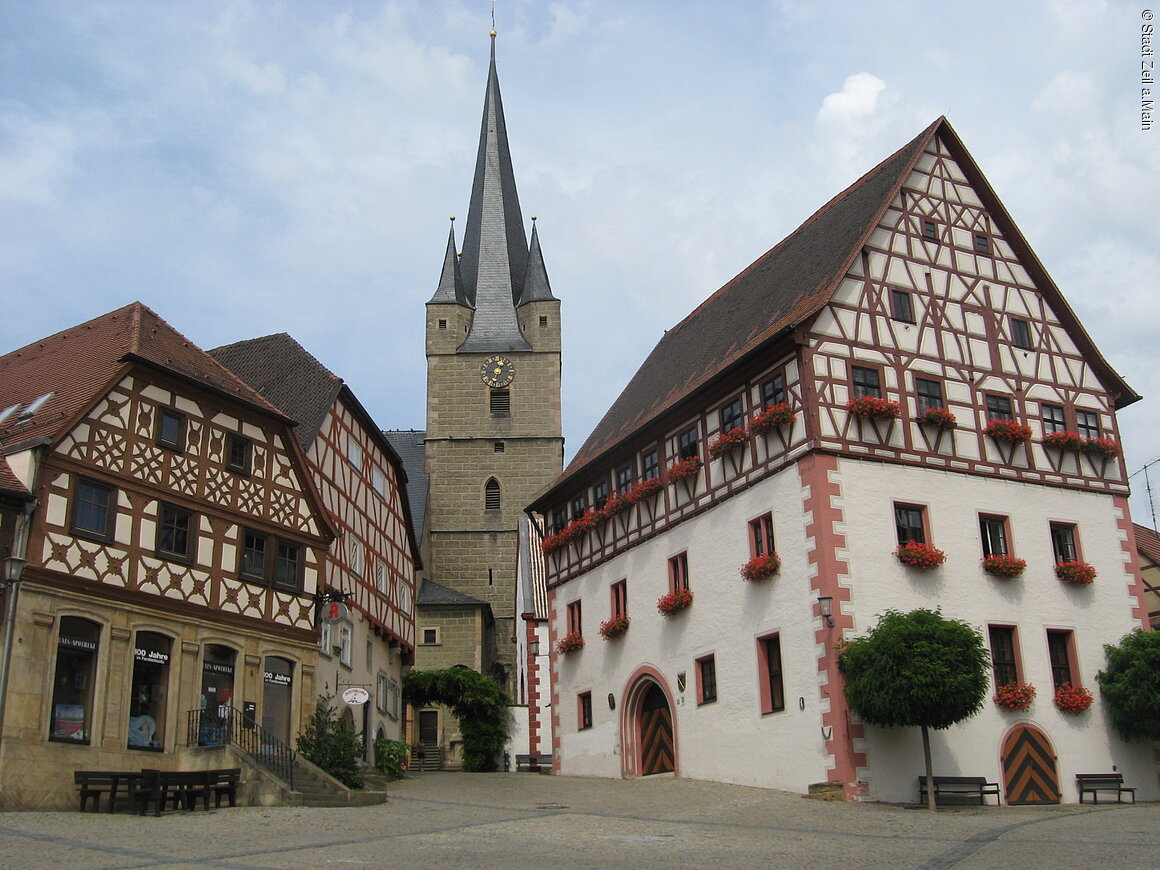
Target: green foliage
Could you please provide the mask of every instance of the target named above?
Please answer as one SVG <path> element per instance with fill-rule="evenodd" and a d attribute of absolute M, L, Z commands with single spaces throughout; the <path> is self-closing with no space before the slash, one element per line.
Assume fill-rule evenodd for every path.
<path fill-rule="evenodd" d="M 297 739 L 297 750 L 307 759 L 350 788 L 363 788 L 364 780 L 359 764 L 363 752 L 362 741 L 349 716 L 344 715 L 345 709 L 336 709 L 331 695 L 321 695 L 304 731 Z"/>
<path fill-rule="evenodd" d="M 380 738 L 374 743 L 375 759 L 375 766 L 381 773 L 399 779 L 407 769 L 411 753 L 411 746 L 403 742 Z"/>
<path fill-rule="evenodd" d="M 1108 668 L 1098 673 L 1096 678 L 1113 726 L 1124 739 L 1141 739 L 1160 740 L 1160 632 L 1146 631 L 1138 628 L 1126 635 L 1118 645 L 1104 645 Z"/>
<path fill-rule="evenodd" d="M 868 723 L 884 726 L 921 726 L 942 730 L 979 712 L 987 696 L 989 657 L 981 633 L 963 621 L 945 619 L 939 612 L 921 609 L 906 613 L 888 610 L 866 636 L 849 641 L 837 661 L 845 680 L 845 693 L 850 706 Z"/>
<path fill-rule="evenodd" d="M 506 741 L 511 717 L 509 708 L 513 701 L 510 697 L 496 682 L 463 666 L 443 670 L 411 671 L 404 680 L 403 695 L 416 708 L 438 703 L 448 706 L 459 721 L 460 731 L 464 740 L 464 769 L 468 771 L 494 771 Z"/>

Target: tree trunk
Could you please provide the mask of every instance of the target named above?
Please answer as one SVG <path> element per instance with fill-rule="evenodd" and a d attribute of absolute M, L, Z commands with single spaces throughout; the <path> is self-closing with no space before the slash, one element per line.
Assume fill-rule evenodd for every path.
<path fill-rule="evenodd" d="M 924 755 L 928 809 L 933 812 L 936 810 L 935 792 L 933 785 L 933 778 L 932 765 L 928 727 L 924 724 L 921 728 Z"/>

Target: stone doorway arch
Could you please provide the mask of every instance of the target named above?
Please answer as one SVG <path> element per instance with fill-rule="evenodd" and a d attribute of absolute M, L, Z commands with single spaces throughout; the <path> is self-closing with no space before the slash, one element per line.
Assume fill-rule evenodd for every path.
<path fill-rule="evenodd" d="M 676 734 L 672 700 L 659 674 L 646 673 L 638 675 L 626 695 L 624 728 L 623 732 L 627 738 L 624 753 L 628 775 L 644 776 L 676 772 L 678 759 Z"/>

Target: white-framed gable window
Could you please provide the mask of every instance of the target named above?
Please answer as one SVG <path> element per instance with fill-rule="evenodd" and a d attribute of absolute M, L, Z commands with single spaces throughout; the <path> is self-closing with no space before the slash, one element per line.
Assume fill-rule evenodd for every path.
<path fill-rule="evenodd" d="M 352 433 L 347 435 L 346 450 L 347 458 L 351 465 L 357 470 L 361 471 L 363 466 L 363 453 L 361 445 L 354 434 Z"/>
<path fill-rule="evenodd" d="M 375 466 L 372 472 L 372 486 L 375 493 L 379 496 L 385 498 L 387 494 L 387 482 L 385 472 L 380 467 Z"/>

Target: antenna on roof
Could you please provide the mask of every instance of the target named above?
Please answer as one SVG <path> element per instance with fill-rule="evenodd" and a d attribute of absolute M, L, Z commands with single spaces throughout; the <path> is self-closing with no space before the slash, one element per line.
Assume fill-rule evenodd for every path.
<path fill-rule="evenodd" d="M 37 398 L 25 408 L 18 418 L 18 422 L 26 422 L 50 400 L 54 396 L 54 392 L 49 392 Z"/>
<path fill-rule="evenodd" d="M 0 412 L 0 425 L 5 423 L 18 411 L 21 406 L 19 402 L 14 404 Z"/>

